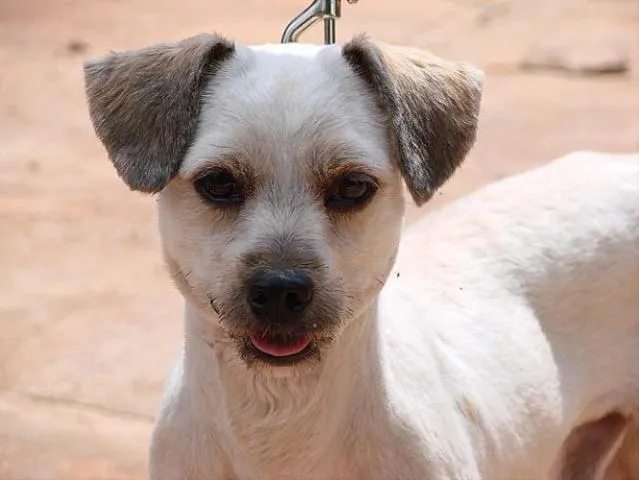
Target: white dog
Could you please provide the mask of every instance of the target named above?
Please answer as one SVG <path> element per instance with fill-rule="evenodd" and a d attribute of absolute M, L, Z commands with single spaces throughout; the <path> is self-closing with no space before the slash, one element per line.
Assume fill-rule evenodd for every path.
<path fill-rule="evenodd" d="M 402 178 L 416 203 L 426 202 L 460 164 L 474 141 L 481 95 L 482 73 L 465 64 L 446 62 L 422 51 L 393 48 L 359 36 L 344 46 L 274 45 L 245 48 L 217 36 L 203 35 L 175 44 L 110 55 L 85 65 L 89 106 L 95 128 L 123 180 L 134 190 L 157 193 L 164 254 L 172 276 L 186 300 L 185 348 L 168 382 L 152 442 L 150 468 L 152 479 L 324 479 L 593 479 L 601 477 L 611 460 L 619 472 L 630 469 L 634 445 L 622 443 L 639 410 L 639 162 L 635 159 L 586 153 L 570 156 L 537 171 L 502 181 L 431 215 L 400 238 L 404 202 Z"/>

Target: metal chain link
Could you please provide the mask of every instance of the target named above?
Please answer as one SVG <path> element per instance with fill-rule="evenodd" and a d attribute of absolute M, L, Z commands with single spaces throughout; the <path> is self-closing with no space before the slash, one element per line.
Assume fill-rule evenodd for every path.
<path fill-rule="evenodd" d="M 336 23 L 336 19 L 341 17 L 341 0 L 315 0 L 291 21 L 284 30 L 281 41 L 283 43 L 297 42 L 301 34 L 302 34 L 313 25 L 323 19 L 324 27 L 324 44 L 331 44 L 335 43 L 336 34 L 335 29 Z M 346 0 L 350 4 L 356 4 L 359 0 Z"/>

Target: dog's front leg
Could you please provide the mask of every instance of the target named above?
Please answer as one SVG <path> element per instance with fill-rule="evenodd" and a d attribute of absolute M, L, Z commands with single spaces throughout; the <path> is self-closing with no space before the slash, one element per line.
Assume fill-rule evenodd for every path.
<path fill-rule="evenodd" d="M 149 472 L 151 480 L 241 480 L 254 478 L 250 472 L 240 471 L 233 465 L 232 444 L 224 444 L 223 429 L 214 415 L 198 415 L 194 410 L 195 402 L 184 372 L 184 353 L 175 362 L 166 382 L 157 420 L 152 435 L 149 456 Z M 215 413 L 215 408 L 209 406 L 205 411 L 211 414 Z"/>
<path fill-rule="evenodd" d="M 189 431 L 179 427 L 169 426 L 158 423 L 152 437 L 149 461 L 149 474 L 151 480 L 242 480 L 246 477 L 235 471 L 228 457 L 218 443 L 214 441 L 211 435 L 197 427 Z"/>

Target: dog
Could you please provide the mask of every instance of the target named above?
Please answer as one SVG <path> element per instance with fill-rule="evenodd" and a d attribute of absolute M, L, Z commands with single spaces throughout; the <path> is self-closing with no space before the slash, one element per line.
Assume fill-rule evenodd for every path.
<path fill-rule="evenodd" d="M 245 47 L 218 35 L 203 34 L 181 41 L 110 55 L 84 63 L 86 91 L 93 126 L 121 178 L 132 190 L 157 194 L 163 254 L 169 271 L 186 302 L 184 348 L 167 382 L 151 442 L 149 467 L 152 480 L 257 479 L 408 479 L 493 480 L 546 478 L 592 480 L 602 478 L 612 464 L 619 473 L 630 467 L 637 436 L 625 435 L 636 426 L 639 398 L 639 160 L 635 157 L 589 152 L 570 154 L 542 168 L 497 182 L 428 215 L 402 234 L 405 190 L 418 206 L 427 202 L 461 164 L 476 139 L 484 73 L 467 63 L 445 61 L 426 51 L 386 45 L 361 34 L 343 45 L 280 44 Z"/>

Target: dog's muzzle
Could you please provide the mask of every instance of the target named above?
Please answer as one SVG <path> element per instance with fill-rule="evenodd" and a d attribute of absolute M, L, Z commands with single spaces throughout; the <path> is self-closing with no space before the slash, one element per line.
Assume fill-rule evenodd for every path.
<path fill-rule="evenodd" d="M 303 318 L 314 297 L 314 286 L 310 276 L 306 271 L 298 269 L 261 269 L 249 278 L 247 286 L 247 302 L 260 327 L 249 333 L 250 345 L 263 356 L 271 360 L 291 360 L 301 356 L 312 349 L 313 335 L 304 327 Z"/>

